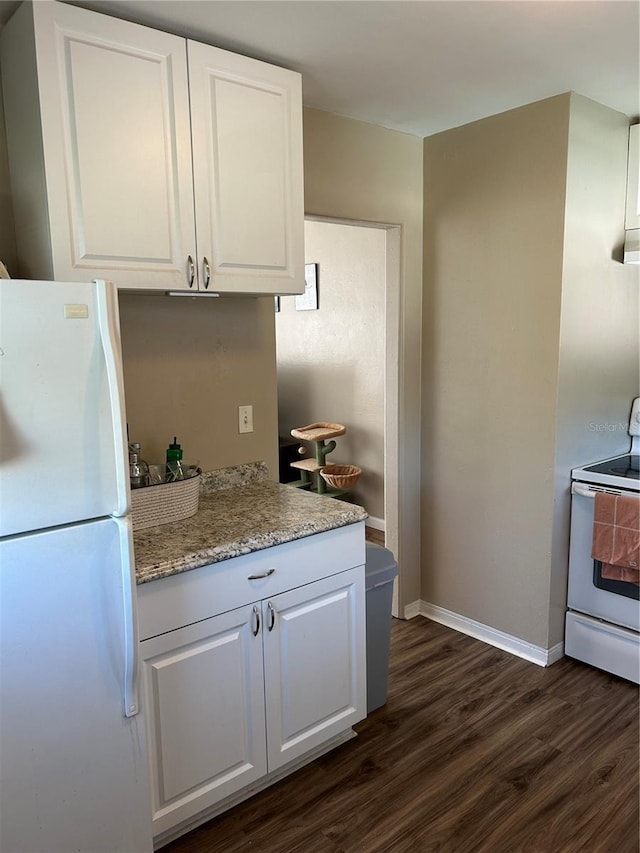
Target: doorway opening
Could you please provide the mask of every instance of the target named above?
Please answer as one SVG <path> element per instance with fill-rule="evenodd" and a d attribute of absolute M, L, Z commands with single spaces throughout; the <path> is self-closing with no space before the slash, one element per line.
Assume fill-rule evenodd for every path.
<path fill-rule="evenodd" d="M 321 420 L 344 424 L 348 431 L 336 440 L 336 448 L 327 461 L 357 465 L 363 472 L 349 499 L 364 506 L 369 514 L 367 526 L 377 531 L 387 547 L 397 556 L 399 532 L 399 499 L 398 492 L 399 446 L 398 438 L 400 339 L 400 226 L 320 217 L 305 218 L 306 263 L 317 265 L 317 303 L 281 297 L 276 319 L 279 431 L 284 440 L 292 429 Z"/>

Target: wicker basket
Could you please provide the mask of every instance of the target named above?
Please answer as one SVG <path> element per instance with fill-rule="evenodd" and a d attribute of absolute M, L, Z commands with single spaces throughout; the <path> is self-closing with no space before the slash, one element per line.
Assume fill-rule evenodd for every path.
<path fill-rule="evenodd" d="M 338 489 L 344 489 L 352 487 L 358 480 L 362 472 L 359 467 L 352 465 L 343 465 L 334 464 L 323 467 L 320 471 L 320 474 L 329 486 Z"/>
<path fill-rule="evenodd" d="M 132 518 L 134 531 L 146 529 L 152 527 L 186 519 L 196 514 L 199 504 L 200 478 L 199 474 L 188 479 L 169 483 L 159 484 L 132 490 Z"/>

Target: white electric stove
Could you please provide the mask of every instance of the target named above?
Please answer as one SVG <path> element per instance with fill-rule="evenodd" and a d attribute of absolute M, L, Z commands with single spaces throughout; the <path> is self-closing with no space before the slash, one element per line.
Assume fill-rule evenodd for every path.
<path fill-rule="evenodd" d="M 569 576 L 565 640 L 565 654 L 640 684 L 640 586 L 632 582 L 606 579 L 602 575 L 602 564 L 591 557 L 595 494 L 605 492 L 637 498 L 640 514 L 640 397 L 633 402 L 629 427 L 632 442 L 629 453 L 572 470 L 572 490 Z"/>

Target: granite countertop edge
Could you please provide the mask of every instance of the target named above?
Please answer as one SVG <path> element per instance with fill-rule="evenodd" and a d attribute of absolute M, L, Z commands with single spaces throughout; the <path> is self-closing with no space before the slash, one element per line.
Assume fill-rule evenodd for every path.
<path fill-rule="evenodd" d="M 138 585 L 192 570 L 210 564 L 245 555 L 365 520 L 369 514 L 360 506 L 321 496 L 268 480 L 268 469 L 264 463 L 252 463 L 202 474 L 199 512 L 182 521 L 134 532 L 134 546 L 136 557 L 136 581 Z"/>

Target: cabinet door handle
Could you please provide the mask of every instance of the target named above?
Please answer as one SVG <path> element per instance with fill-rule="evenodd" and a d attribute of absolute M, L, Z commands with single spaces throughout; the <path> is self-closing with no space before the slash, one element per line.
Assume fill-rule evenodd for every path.
<path fill-rule="evenodd" d="M 276 612 L 271 602 L 268 602 L 267 607 L 269 613 L 268 630 L 270 632 L 272 631 L 275 625 L 276 617 Z"/>
<path fill-rule="evenodd" d="M 195 267 L 193 259 L 191 255 L 189 255 L 187 260 L 188 276 L 188 282 L 190 289 L 193 285 L 195 280 Z"/>
<path fill-rule="evenodd" d="M 203 268 L 204 288 L 208 289 L 211 277 L 211 271 L 209 262 L 205 255 L 203 259 Z"/>
<path fill-rule="evenodd" d="M 257 636 L 260 630 L 260 610 L 255 604 L 253 607 L 253 614 L 255 618 L 255 626 L 252 630 L 253 637 Z"/>
<path fill-rule="evenodd" d="M 268 577 L 275 573 L 275 568 L 271 568 L 266 571 L 262 573 L 255 574 L 248 576 L 248 580 L 254 580 L 263 579 Z"/>

